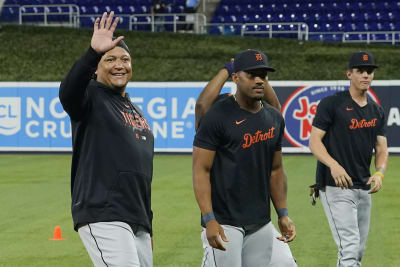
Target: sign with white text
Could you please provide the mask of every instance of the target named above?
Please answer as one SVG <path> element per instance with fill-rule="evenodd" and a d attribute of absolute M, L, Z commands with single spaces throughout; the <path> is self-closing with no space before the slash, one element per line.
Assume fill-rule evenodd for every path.
<path fill-rule="evenodd" d="M 69 118 L 63 109 L 58 97 L 59 82 L 0 82 L 0 151 L 71 151 L 71 128 Z M 194 115 L 196 100 L 201 91 L 207 83 L 203 82 L 132 82 L 128 84 L 127 90 L 133 102 L 141 108 L 155 137 L 155 152 L 191 152 L 195 128 L 195 119 Z M 290 153 L 309 153 L 308 142 L 312 123 L 318 103 L 322 98 L 340 91 L 347 90 L 349 86 L 349 81 L 279 81 L 271 83 L 277 94 L 282 106 L 281 111 L 286 123 L 285 136 L 283 143 L 283 151 Z M 368 92 L 369 97 L 383 106 L 387 120 L 387 134 L 389 151 L 400 153 L 400 105 L 400 81 L 374 81 L 372 87 Z M 223 93 L 235 91 L 235 84 L 229 81 L 223 89 Z"/>

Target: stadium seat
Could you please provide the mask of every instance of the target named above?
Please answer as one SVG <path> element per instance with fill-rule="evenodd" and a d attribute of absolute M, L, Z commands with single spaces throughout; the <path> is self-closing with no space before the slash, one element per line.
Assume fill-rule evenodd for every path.
<path fill-rule="evenodd" d="M 85 28 L 92 28 L 95 20 L 96 18 L 94 16 L 90 17 L 86 17 L 87 16 L 83 17 L 80 17 L 80 27 Z"/>
<path fill-rule="evenodd" d="M 3 9 L 0 17 L 0 21 L 9 22 L 17 22 L 19 19 L 19 11 L 18 7 L 6 7 L 4 8 Z"/>
<path fill-rule="evenodd" d="M 210 34 L 214 34 L 219 35 L 223 34 L 223 26 L 211 26 L 211 27 L 208 32 Z"/>
<path fill-rule="evenodd" d="M 299 18 L 299 14 L 294 12 L 291 12 L 288 17 L 288 19 L 292 22 L 301 22 L 302 20 L 300 16 Z"/>
<path fill-rule="evenodd" d="M 388 31 L 400 30 L 400 0 L 334 0 L 330 1 L 322 0 L 273 0 L 269 1 L 257 0 L 221 0 L 211 20 L 212 23 L 269 23 L 304 22 L 308 24 L 310 31 L 325 31 L 329 32 L 352 31 Z M 64 4 L 71 3 L 79 5 L 81 15 L 99 15 L 103 12 L 113 10 L 118 14 L 149 14 L 151 6 L 154 0 L 48 0 L 6 0 L 5 4 L 11 5 L 28 4 Z M 184 13 L 186 0 L 163 0 L 169 5 L 165 13 Z M 240 34 L 240 27 L 224 27 L 210 27 L 209 33 Z M 5 7 L 1 16 L 2 21 L 13 20 L 18 21 L 18 9 L 12 9 Z M 319 39 L 334 41 L 341 38 L 332 34 L 315 38 Z M 63 8 L 51 7 L 48 11 L 56 13 L 64 12 Z M 42 20 L 41 16 L 32 17 L 28 20 Z M 61 16 L 53 16 L 51 20 L 62 20 Z M 126 20 L 120 21 L 121 27 L 125 27 Z M 40 12 L 38 8 L 32 8 L 32 12 Z M 83 19 L 82 26 L 86 20 L 91 24 L 89 19 Z M 183 16 L 178 16 L 179 20 L 183 20 Z M 166 28 L 172 26 L 167 24 Z M 264 28 L 260 26 L 257 30 Z M 291 26 L 280 26 L 284 28 Z M 167 19 L 172 21 L 172 17 Z"/>

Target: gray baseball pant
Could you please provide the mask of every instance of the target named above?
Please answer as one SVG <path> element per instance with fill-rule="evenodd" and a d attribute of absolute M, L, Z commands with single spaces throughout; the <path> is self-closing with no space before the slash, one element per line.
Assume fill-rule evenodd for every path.
<path fill-rule="evenodd" d="M 338 247 L 338 254 L 337 267 L 348 267 L 361 266 L 361 262 L 365 249 L 370 224 L 371 196 L 367 190 L 357 189 L 342 189 L 338 187 L 326 186 L 324 190 L 320 190 L 320 198 L 326 214 L 334 240 Z"/>
<path fill-rule="evenodd" d="M 91 223 L 83 226 L 78 229 L 79 234 L 95 267 L 148 267 L 152 267 L 153 263 L 151 241 L 150 235 L 144 228 L 140 226 L 136 229 L 132 230 L 131 226 L 126 223 L 117 221 L 105 222 Z"/>
<path fill-rule="evenodd" d="M 271 222 L 261 227 L 254 229 L 246 227 L 238 227 L 227 225 L 222 225 L 226 236 L 229 242 L 222 241 L 227 251 L 222 251 L 211 247 L 208 242 L 205 229 L 203 229 L 201 236 L 204 250 L 204 254 L 201 267 L 257 267 L 261 266 L 268 267 L 298 267 L 292 255 L 288 244 L 281 241 L 275 238 L 281 235 Z"/>

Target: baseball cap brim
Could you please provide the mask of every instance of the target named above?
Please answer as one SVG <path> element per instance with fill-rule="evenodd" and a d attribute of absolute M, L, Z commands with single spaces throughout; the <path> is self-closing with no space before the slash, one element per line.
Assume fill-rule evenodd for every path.
<path fill-rule="evenodd" d="M 275 72 L 276 70 L 274 68 L 265 66 L 262 66 L 258 65 L 260 66 L 255 66 L 240 70 L 242 71 L 246 71 L 258 69 L 265 69 L 270 72 Z"/>
<path fill-rule="evenodd" d="M 351 66 L 351 68 L 366 67 L 369 67 L 378 68 L 378 66 L 373 64 L 361 64 L 357 65 Z"/>

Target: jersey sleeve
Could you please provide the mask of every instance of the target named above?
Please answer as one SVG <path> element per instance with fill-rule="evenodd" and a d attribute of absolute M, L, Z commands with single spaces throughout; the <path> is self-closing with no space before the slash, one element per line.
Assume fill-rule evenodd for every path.
<path fill-rule="evenodd" d="M 280 131 L 278 136 L 278 140 L 275 151 L 280 151 L 282 148 L 282 142 L 284 134 L 285 124 L 285 122 L 283 118 L 282 118 L 280 127 Z"/>
<path fill-rule="evenodd" d="M 194 138 L 193 145 L 201 148 L 215 151 L 217 148 L 219 146 L 222 134 L 222 124 L 221 120 L 217 120 L 217 116 L 214 116 L 214 112 L 211 110 L 201 118 L 199 122 L 199 127 Z"/>
<path fill-rule="evenodd" d="M 89 98 L 87 88 L 92 76 L 96 69 L 98 64 L 101 59 L 102 55 L 97 54 L 97 52 L 90 47 L 89 48 L 86 53 L 77 61 L 74 64 L 60 85 L 59 94 L 59 98 L 62 105 L 64 109 L 69 115 L 73 120 L 78 120 L 83 117 L 84 110 L 87 106 Z"/>
<path fill-rule="evenodd" d="M 381 125 L 380 123 L 379 128 L 377 134 L 379 136 L 386 136 L 386 125 L 387 123 L 383 108 L 379 106 L 379 110 Z"/>
<path fill-rule="evenodd" d="M 334 108 L 333 97 L 327 97 L 323 99 L 322 99 L 318 105 L 316 114 L 313 121 L 312 126 L 313 126 L 322 130 L 326 131 L 329 129 L 333 122 L 334 116 Z"/>

